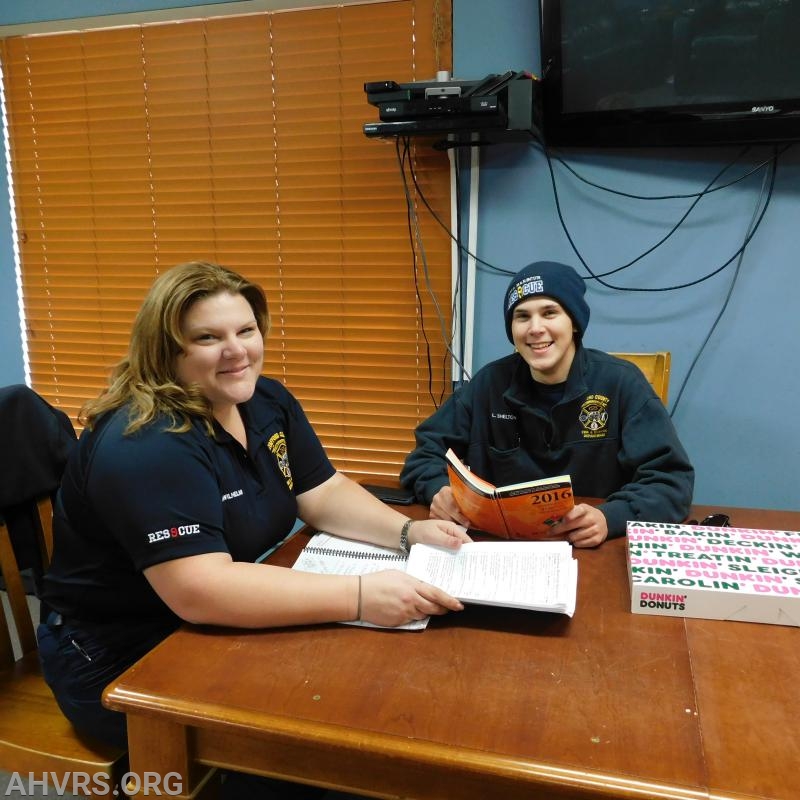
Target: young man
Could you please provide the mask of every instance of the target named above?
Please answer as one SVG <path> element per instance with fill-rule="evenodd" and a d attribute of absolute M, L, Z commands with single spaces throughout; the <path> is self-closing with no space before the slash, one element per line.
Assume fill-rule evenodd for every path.
<path fill-rule="evenodd" d="M 416 447 L 407 457 L 400 477 L 403 484 L 414 490 L 419 500 L 430 506 L 430 516 L 470 525 L 455 503 L 448 481 L 445 454 L 449 447 L 479 476 L 498 486 L 570 473 L 576 497 L 603 498 L 601 505 L 577 504 L 552 530 L 552 536 L 569 540 L 574 546 L 589 547 L 601 544 L 606 538 L 624 535 L 627 520 L 680 522 L 689 514 L 695 474 L 663 404 L 636 365 L 582 345 L 591 310 L 584 299 L 585 283 L 573 268 L 562 263 L 542 261 L 528 265 L 512 278 L 503 299 L 506 332 L 516 352 L 487 365 L 415 430 Z"/>

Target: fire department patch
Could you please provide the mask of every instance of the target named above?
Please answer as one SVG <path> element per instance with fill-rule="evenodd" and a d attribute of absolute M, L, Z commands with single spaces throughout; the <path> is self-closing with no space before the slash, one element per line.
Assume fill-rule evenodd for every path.
<path fill-rule="evenodd" d="M 285 435 L 282 431 L 272 435 L 267 443 L 267 448 L 275 457 L 279 468 L 286 482 L 289 489 L 293 489 L 293 480 L 289 464 L 288 451 Z"/>
<path fill-rule="evenodd" d="M 579 421 L 583 429 L 582 434 L 585 439 L 604 438 L 608 432 L 608 410 L 609 398 L 603 395 L 589 395 L 582 404 L 579 415 Z"/>

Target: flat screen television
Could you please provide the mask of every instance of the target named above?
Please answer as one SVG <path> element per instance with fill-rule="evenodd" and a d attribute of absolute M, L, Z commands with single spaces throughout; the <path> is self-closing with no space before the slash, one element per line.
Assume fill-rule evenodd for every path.
<path fill-rule="evenodd" d="M 800 140 L 800 0 L 636 0 L 540 0 L 544 139 L 548 145 L 631 146 L 713 145 Z"/>

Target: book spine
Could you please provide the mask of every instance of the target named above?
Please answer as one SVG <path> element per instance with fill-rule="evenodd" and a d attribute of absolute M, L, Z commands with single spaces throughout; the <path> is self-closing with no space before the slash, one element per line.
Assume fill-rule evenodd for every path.
<path fill-rule="evenodd" d="M 502 520 L 504 527 L 504 532 L 500 534 L 503 538 L 511 540 L 512 535 L 508 520 L 504 512 L 503 505 L 496 493 L 493 498 L 493 502 L 496 506 L 499 512 L 499 515 Z"/>

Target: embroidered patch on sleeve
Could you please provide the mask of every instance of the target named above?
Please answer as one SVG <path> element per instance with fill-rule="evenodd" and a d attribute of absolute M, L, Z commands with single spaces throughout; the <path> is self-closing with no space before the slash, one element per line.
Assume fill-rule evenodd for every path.
<path fill-rule="evenodd" d="M 285 480 L 289 489 L 293 489 L 293 480 L 289 463 L 287 443 L 284 433 L 281 431 L 272 435 L 267 443 L 268 450 L 275 456 L 279 469 Z"/>

